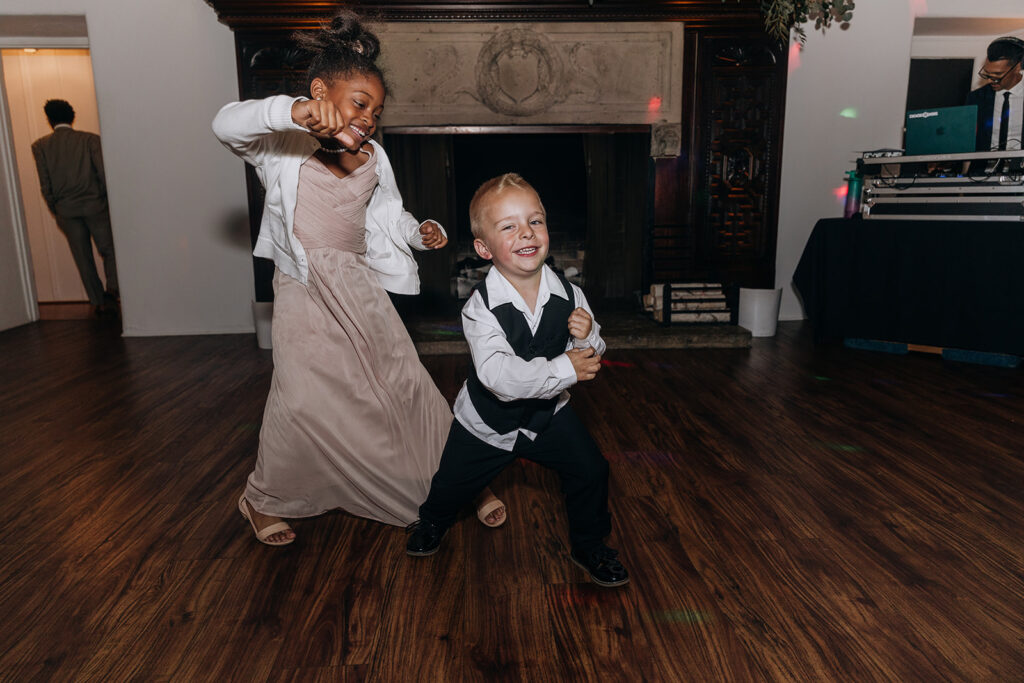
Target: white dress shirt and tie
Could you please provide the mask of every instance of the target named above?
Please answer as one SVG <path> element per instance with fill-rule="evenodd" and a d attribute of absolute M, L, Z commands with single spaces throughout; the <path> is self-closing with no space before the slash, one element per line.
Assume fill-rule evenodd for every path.
<path fill-rule="evenodd" d="M 991 150 L 1020 150 L 1022 146 L 1022 128 L 1024 128 L 1024 78 L 1010 89 L 996 92 L 992 112 L 992 139 Z"/>

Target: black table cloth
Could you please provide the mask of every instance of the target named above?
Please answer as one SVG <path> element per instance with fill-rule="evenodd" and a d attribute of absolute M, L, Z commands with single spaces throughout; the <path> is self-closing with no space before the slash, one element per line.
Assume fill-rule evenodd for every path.
<path fill-rule="evenodd" d="M 967 350 L 1024 355 L 1024 224 L 1019 222 L 862 220 L 858 219 L 822 219 L 815 226 L 792 279 L 820 342 L 853 338 L 898 342 Z"/>

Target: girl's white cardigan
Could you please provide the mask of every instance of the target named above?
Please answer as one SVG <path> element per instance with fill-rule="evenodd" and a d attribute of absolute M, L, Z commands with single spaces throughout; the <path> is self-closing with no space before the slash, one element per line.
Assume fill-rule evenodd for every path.
<path fill-rule="evenodd" d="M 294 234 L 293 225 L 300 165 L 318 149 L 319 143 L 306 129 L 294 123 L 291 116 L 292 104 L 301 98 L 278 95 L 266 99 L 229 103 L 220 110 L 213 121 L 213 130 L 217 138 L 234 153 L 253 166 L 266 191 L 263 215 L 254 255 L 271 259 L 281 271 L 305 284 L 308 276 L 308 264 L 304 249 Z M 378 184 L 371 197 L 366 214 L 366 260 L 386 290 L 400 294 L 416 294 L 420 291 L 417 267 L 410 248 L 425 250 L 419 230 L 420 224 L 403 206 L 390 162 L 382 147 L 371 140 L 377 159 Z"/>

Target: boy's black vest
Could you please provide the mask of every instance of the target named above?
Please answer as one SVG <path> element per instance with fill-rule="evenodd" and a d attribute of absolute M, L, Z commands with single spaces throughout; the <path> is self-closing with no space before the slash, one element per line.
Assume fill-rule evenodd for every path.
<path fill-rule="evenodd" d="M 570 299 L 564 298 L 552 291 L 545 306 L 536 334 L 532 334 L 523 314 L 510 303 L 500 305 L 491 310 L 505 334 L 506 339 L 518 357 L 528 361 L 541 356 L 550 360 L 564 353 L 569 340 L 568 319 L 575 307 L 573 287 L 562 275 L 557 274 Z M 546 428 L 551 419 L 559 397 L 547 399 L 522 399 L 510 401 L 499 400 L 479 380 L 475 367 L 471 365 L 467 385 L 468 392 L 474 408 L 486 424 L 498 434 L 504 434 L 522 428 L 538 433 Z M 479 292 L 485 305 L 490 308 L 485 279 L 473 289 Z"/>

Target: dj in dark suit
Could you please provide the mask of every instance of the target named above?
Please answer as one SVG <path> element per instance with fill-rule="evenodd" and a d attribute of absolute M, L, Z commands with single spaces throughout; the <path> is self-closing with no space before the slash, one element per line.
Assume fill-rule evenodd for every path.
<path fill-rule="evenodd" d="M 1024 78 L 1022 74 L 1022 61 L 1024 57 L 1024 40 L 1014 37 L 1003 37 L 992 42 L 987 49 L 987 59 L 978 75 L 987 84 L 969 93 L 965 104 L 978 106 L 976 150 L 980 151 L 1021 149 L 1022 128 L 1024 128 Z"/>
<path fill-rule="evenodd" d="M 66 237 L 88 297 L 99 316 L 117 316 L 118 282 L 113 241 L 108 209 L 105 177 L 98 135 L 70 128 L 76 114 L 70 104 L 63 100 L 48 100 L 43 108 L 54 132 L 32 143 L 42 193 L 60 228 Z M 106 279 L 106 292 L 98 275 L 92 249 L 92 241 L 102 257 Z"/>

